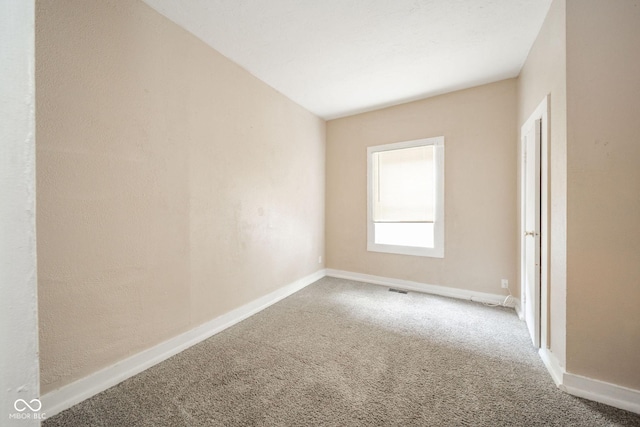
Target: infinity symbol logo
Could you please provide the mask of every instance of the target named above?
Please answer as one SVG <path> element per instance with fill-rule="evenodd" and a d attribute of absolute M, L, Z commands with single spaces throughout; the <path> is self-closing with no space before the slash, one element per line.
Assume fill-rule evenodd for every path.
<path fill-rule="evenodd" d="M 42 405 L 39 399 L 32 399 L 28 404 L 25 400 L 21 399 L 17 399 L 14 403 L 14 407 L 18 412 L 22 412 L 26 410 L 28 407 L 31 411 L 35 412 L 39 411 L 41 409 Z M 34 404 L 34 406 L 33 407 L 29 404 Z"/>

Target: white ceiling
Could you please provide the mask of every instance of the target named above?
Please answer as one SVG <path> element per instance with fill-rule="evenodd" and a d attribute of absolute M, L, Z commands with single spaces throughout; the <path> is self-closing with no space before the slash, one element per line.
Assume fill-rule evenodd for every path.
<path fill-rule="evenodd" d="M 179 0 L 143 0 L 149 5 L 229 58 L 269 85 L 320 117 L 331 119 L 517 76 L 541 26 L 552 0 Z"/>

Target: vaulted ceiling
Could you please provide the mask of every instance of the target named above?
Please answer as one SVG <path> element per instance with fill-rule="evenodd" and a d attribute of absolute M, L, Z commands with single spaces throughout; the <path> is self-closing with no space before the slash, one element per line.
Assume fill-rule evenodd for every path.
<path fill-rule="evenodd" d="M 517 76 L 539 31 L 552 0 L 180 0 L 143 0 L 149 5 L 266 83 L 315 114 L 326 119 L 331 119 Z"/>

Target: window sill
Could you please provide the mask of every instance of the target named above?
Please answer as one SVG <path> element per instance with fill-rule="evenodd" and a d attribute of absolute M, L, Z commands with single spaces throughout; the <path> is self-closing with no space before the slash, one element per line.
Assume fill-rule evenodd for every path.
<path fill-rule="evenodd" d="M 374 252 L 396 254 L 427 257 L 436 258 L 444 258 L 444 247 L 428 248 L 420 247 L 400 246 L 380 244 L 372 243 L 368 243 L 367 248 L 368 252 Z"/>

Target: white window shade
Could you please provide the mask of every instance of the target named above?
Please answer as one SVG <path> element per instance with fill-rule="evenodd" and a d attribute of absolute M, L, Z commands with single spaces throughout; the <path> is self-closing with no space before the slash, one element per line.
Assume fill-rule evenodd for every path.
<path fill-rule="evenodd" d="M 435 222 L 435 178 L 434 145 L 423 146 L 383 151 L 373 153 L 372 159 L 373 177 L 373 222 Z"/>

